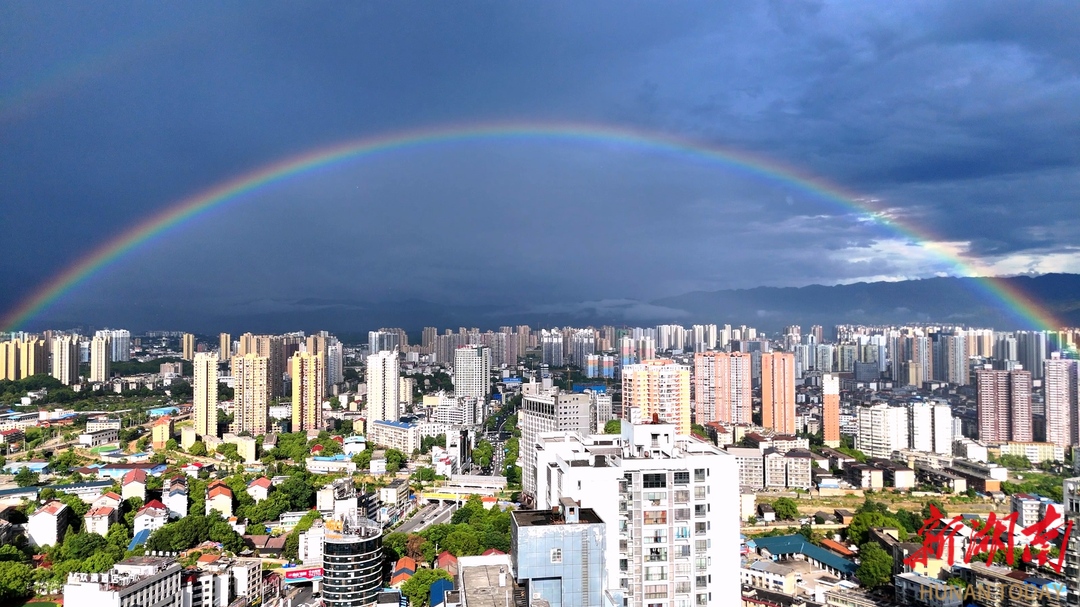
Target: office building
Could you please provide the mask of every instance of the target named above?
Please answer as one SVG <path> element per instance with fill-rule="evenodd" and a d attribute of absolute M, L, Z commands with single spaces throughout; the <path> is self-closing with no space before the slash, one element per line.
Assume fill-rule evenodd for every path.
<path fill-rule="evenodd" d="M 699 352 L 694 355 L 694 388 L 695 410 L 697 423 L 704 425 L 709 422 L 734 423 L 750 423 L 752 419 L 752 395 L 751 356 L 745 353 L 707 352 Z"/>
<path fill-rule="evenodd" d="M 211 353 L 197 353 L 193 363 L 193 416 L 195 433 L 200 437 L 209 436 L 217 437 L 218 431 L 218 357 Z"/>
<path fill-rule="evenodd" d="M 292 384 L 292 432 L 322 430 L 322 409 L 326 383 L 324 355 L 320 352 L 314 354 L 310 352 L 296 353 L 292 358 L 291 372 Z"/>
<path fill-rule="evenodd" d="M 566 497 L 559 499 L 558 510 L 519 510 L 511 512 L 511 550 L 512 570 L 519 585 L 527 586 L 532 602 L 541 600 L 554 607 L 600 607 L 606 604 L 604 600 L 605 590 L 607 529 L 604 521 L 590 508 L 583 508 L 578 502 Z"/>
<path fill-rule="evenodd" d="M 60 335 L 53 338 L 52 353 L 52 376 L 65 385 L 72 385 L 79 382 L 79 335 Z"/>
<path fill-rule="evenodd" d="M 223 363 L 227 363 L 230 361 L 232 354 L 232 344 L 231 335 L 228 333 L 219 333 L 219 360 Z"/>
<path fill-rule="evenodd" d="M 986 368 L 977 371 L 977 397 L 979 438 L 984 444 L 1012 441 L 1029 442 L 1033 441 L 1031 398 L 1032 382 L 1031 373 L 1018 365 L 1011 371 Z"/>
<path fill-rule="evenodd" d="M 391 421 L 397 421 L 400 416 L 399 376 L 400 378 L 398 351 L 380 351 L 367 357 L 367 420 L 372 421 L 382 420 Z"/>
<path fill-rule="evenodd" d="M 382 585 L 382 572 L 383 558 L 381 526 L 371 520 L 360 518 L 347 518 L 343 521 L 332 521 L 333 525 L 327 522 L 323 545 L 323 562 L 322 599 L 326 607 L 358 607 L 372 604 Z"/>
<path fill-rule="evenodd" d="M 454 355 L 454 370 L 453 379 L 455 395 L 459 397 L 473 397 L 486 402 L 490 395 L 491 383 L 490 384 L 491 373 L 490 350 L 484 346 L 467 346 L 456 349 Z"/>
<path fill-rule="evenodd" d="M 794 354 L 784 352 L 768 352 L 761 355 L 762 426 L 783 434 L 795 434 L 795 377 Z"/>
<path fill-rule="evenodd" d="M 524 394 L 518 414 L 518 425 L 522 433 L 519 443 L 518 461 L 522 469 L 522 493 L 530 498 L 535 494 L 537 470 L 536 466 L 537 458 L 536 447 L 539 436 L 544 433 L 557 431 L 578 433 L 584 436 L 589 434 L 592 426 L 590 418 L 590 396 L 582 393 L 563 393 L 555 389 L 541 394 Z"/>
<path fill-rule="evenodd" d="M 1080 444 L 1080 425 L 1078 405 L 1080 377 L 1080 364 L 1075 360 L 1060 359 L 1060 353 L 1054 352 L 1050 359 L 1045 361 L 1044 383 L 1045 403 L 1046 441 L 1064 448 Z"/>
<path fill-rule="evenodd" d="M 185 333 L 182 336 L 182 360 L 193 360 L 196 347 L 195 334 Z"/>
<path fill-rule="evenodd" d="M 632 423 L 624 420 L 621 436 L 546 435 L 540 438 L 537 482 L 536 510 L 559 508 L 564 498 L 588 505 L 607 526 L 605 587 L 614 603 L 642 606 L 658 600 L 670 605 L 738 605 L 740 594 L 739 553 L 740 500 L 726 498 L 739 483 L 735 458 L 706 442 L 678 434 L 673 423 Z M 630 419 L 643 417 L 637 410 L 630 412 Z"/>
<path fill-rule="evenodd" d="M 269 370 L 270 362 L 268 358 L 254 354 L 235 355 L 231 362 L 231 366 L 234 384 L 234 401 L 233 410 L 234 420 L 230 427 L 230 432 L 238 435 L 247 431 L 253 436 L 265 435 L 268 429 L 267 420 L 271 396 Z"/>
<path fill-rule="evenodd" d="M 69 573 L 63 593 L 65 604 L 101 607 L 182 607 L 181 576 L 181 566 L 174 558 L 154 556 L 135 556 L 115 564 L 110 571 L 103 573 Z"/>
<path fill-rule="evenodd" d="M 94 382 L 104 382 L 110 379 L 111 375 L 111 344 L 109 336 L 100 333 L 91 340 L 90 367 L 89 381 Z"/>
<path fill-rule="evenodd" d="M 824 445 L 833 448 L 839 447 L 841 443 L 840 434 L 839 409 L 840 395 L 839 376 L 825 373 L 822 377 L 822 429 Z"/>
<path fill-rule="evenodd" d="M 691 430 L 690 401 L 690 371 L 688 367 L 680 365 L 669 359 L 653 359 L 625 367 L 622 374 L 622 395 L 624 412 L 634 407 L 640 410 L 645 419 L 651 419 L 655 416 L 661 421 L 673 424 L 680 435 L 689 435 Z"/>

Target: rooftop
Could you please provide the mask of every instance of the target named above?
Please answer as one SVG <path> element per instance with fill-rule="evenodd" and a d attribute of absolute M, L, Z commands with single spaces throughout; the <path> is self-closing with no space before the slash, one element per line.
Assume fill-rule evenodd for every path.
<path fill-rule="evenodd" d="M 566 525 L 563 515 L 556 510 L 517 510 L 510 513 L 520 527 Z M 602 520 L 592 508 L 578 508 L 579 524 L 603 524 Z"/>
<path fill-rule="evenodd" d="M 794 534 L 795 535 L 754 538 L 755 545 L 760 550 L 767 550 L 772 556 L 781 556 L 793 554 L 800 554 L 824 564 L 845 574 L 853 575 L 857 567 L 854 563 L 807 541 L 802 535 Z"/>

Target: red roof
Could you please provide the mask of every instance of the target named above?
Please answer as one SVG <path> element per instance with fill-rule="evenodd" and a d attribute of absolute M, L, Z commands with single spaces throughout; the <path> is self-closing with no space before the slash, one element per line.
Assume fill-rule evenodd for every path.
<path fill-rule="evenodd" d="M 457 563 L 458 558 L 448 551 L 444 551 L 436 557 L 435 562 L 437 567 L 442 567 Z"/>
<path fill-rule="evenodd" d="M 223 486 L 217 486 L 209 491 L 208 495 L 208 499 L 214 498 L 219 495 L 224 495 L 232 499 L 232 494 L 231 490 L 227 487 Z"/>
<path fill-rule="evenodd" d="M 145 484 L 147 479 L 147 474 L 145 470 L 139 469 L 135 469 L 126 473 L 123 477 L 122 484 L 126 485 L 133 482 L 137 482 Z"/>
<path fill-rule="evenodd" d="M 55 516 L 62 512 L 68 506 L 58 500 L 52 500 L 36 511 L 35 514 L 43 513 Z"/>
<path fill-rule="evenodd" d="M 208 554 L 203 554 L 196 560 L 201 563 L 212 563 L 220 559 L 220 555 Z"/>
<path fill-rule="evenodd" d="M 251 487 L 256 486 L 268 489 L 272 486 L 272 482 L 269 478 L 265 477 L 260 477 L 251 481 L 248 486 Z"/>
<path fill-rule="evenodd" d="M 166 507 L 161 501 L 157 500 L 151 500 L 146 503 L 144 507 L 151 508 L 162 509 L 166 509 Z"/>
<path fill-rule="evenodd" d="M 171 423 L 171 418 L 167 415 L 162 417 L 155 421 L 153 425 L 156 426 Z"/>
<path fill-rule="evenodd" d="M 842 544 L 830 539 L 822 539 L 820 543 L 822 547 L 836 553 L 841 556 L 848 557 L 854 556 L 855 553 Z"/>
<path fill-rule="evenodd" d="M 406 569 L 415 572 L 417 568 L 415 560 L 410 557 L 406 556 L 399 559 L 396 563 L 394 567 L 394 571 L 397 572 Z"/>
<path fill-rule="evenodd" d="M 500 555 L 505 555 L 506 553 L 500 550 L 493 548 L 491 548 L 483 552 L 481 556 Z"/>
<path fill-rule="evenodd" d="M 316 453 L 320 452 L 324 449 L 323 445 L 319 444 L 315 444 L 311 449 L 311 453 Z"/>
<path fill-rule="evenodd" d="M 111 499 L 117 501 L 123 501 L 122 497 L 114 492 L 110 491 L 105 493 L 97 498 L 99 499 L 103 497 Z"/>
<path fill-rule="evenodd" d="M 393 586 L 408 581 L 414 575 L 408 571 L 404 571 L 393 576 L 390 581 L 390 585 Z"/>

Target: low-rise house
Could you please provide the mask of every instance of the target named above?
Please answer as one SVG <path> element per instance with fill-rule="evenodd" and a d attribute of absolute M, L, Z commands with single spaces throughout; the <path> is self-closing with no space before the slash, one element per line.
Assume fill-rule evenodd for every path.
<path fill-rule="evenodd" d="M 50 500 L 30 516 L 27 528 L 29 539 L 32 545 L 38 547 L 57 545 L 62 541 L 70 520 L 71 511 L 67 505 L 57 500 Z"/>
<path fill-rule="evenodd" d="M 147 473 L 142 469 L 135 469 L 127 472 L 123 477 L 121 494 L 124 500 L 136 497 L 141 500 L 145 500 L 146 496 Z"/>
<path fill-rule="evenodd" d="M 151 532 L 164 526 L 168 521 L 168 510 L 164 504 L 157 500 L 152 500 L 139 510 L 134 519 L 133 530 L 136 536 L 142 531 L 146 530 Z"/>
<path fill-rule="evenodd" d="M 206 514 L 209 515 L 211 511 L 216 510 L 220 515 L 226 519 L 233 516 L 232 504 L 233 494 L 231 490 L 222 481 L 216 481 L 208 487 L 205 503 Z"/>
<path fill-rule="evenodd" d="M 188 516 L 188 488 L 186 476 L 178 476 L 171 479 L 167 479 L 164 484 L 162 494 L 163 500 L 168 510 L 170 517 L 177 518 L 182 518 Z"/>
<path fill-rule="evenodd" d="M 84 530 L 88 533 L 96 533 L 102 536 L 107 536 L 109 528 L 112 524 L 118 521 L 119 513 L 117 509 L 109 506 L 103 506 L 90 509 L 84 517 Z"/>
<path fill-rule="evenodd" d="M 248 485 L 246 491 L 256 503 L 258 503 L 268 498 L 268 493 L 273 481 L 266 477 L 260 477 L 251 481 Z"/>

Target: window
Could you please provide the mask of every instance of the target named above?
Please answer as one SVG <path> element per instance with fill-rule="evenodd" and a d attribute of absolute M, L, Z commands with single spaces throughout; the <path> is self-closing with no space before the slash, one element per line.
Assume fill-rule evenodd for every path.
<path fill-rule="evenodd" d="M 674 570 L 676 576 L 689 576 L 691 572 L 691 563 L 687 562 L 676 562 Z"/>
<path fill-rule="evenodd" d="M 620 571 L 624 572 L 628 571 L 628 559 L 620 559 L 619 563 Z"/>
<path fill-rule="evenodd" d="M 553 548 L 550 552 L 550 562 L 557 564 L 562 563 L 562 552 L 561 548 Z"/>
<path fill-rule="evenodd" d="M 706 593 L 696 594 L 696 605 L 701 606 L 707 606 L 709 603 L 708 599 L 709 595 Z"/>
<path fill-rule="evenodd" d="M 707 524 L 703 522 L 696 522 L 695 525 L 695 535 L 705 535 L 707 532 Z"/>
<path fill-rule="evenodd" d="M 675 548 L 675 557 L 690 557 L 690 545 L 676 545 Z"/>
<path fill-rule="evenodd" d="M 689 520 L 690 516 L 690 508 L 676 508 L 673 513 L 673 517 L 675 521 Z"/>
<path fill-rule="evenodd" d="M 662 492 L 645 492 L 642 498 L 652 506 L 659 506 L 666 501 L 666 494 Z"/>
<path fill-rule="evenodd" d="M 662 599 L 667 598 L 667 585 L 645 585 L 644 590 L 646 599 Z M 663 607 L 659 603 L 657 607 Z"/>
<path fill-rule="evenodd" d="M 662 581 L 667 579 L 666 567 L 662 566 L 645 566 L 645 581 Z"/>
<path fill-rule="evenodd" d="M 695 518 L 702 518 L 706 516 L 707 510 L 707 504 L 696 504 L 694 507 Z"/>
<path fill-rule="evenodd" d="M 700 556 L 695 559 L 695 567 L 697 571 L 706 571 L 708 567 L 708 557 Z"/>
<path fill-rule="evenodd" d="M 674 485 L 685 485 L 689 484 L 689 471 L 675 471 L 674 474 Z"/>
<path fill-rule="evenodd" d="M 644 525 L 667 524 L 667 511 L 663 510 L 658 511 L 644 511 Z"/>
<path fill-rule="evenodd" d="M 666 488 L 667 484 L 666 473 L 647 473 L 642 475 L 643 488 Z"/>
<path fill-rule="evenodd" d="M 707 577 L 703 575 L 699 575 L 694 579 L 696 580 L 695 587 L 699 589 L 706 588 L 707 586 Z M 705 595 L 698 595 L 699 599 Z"/>
<path fill-rule="evenodd" d="M 702 500 L 706 499 L 706 488 L 703 486 L 697 486 L 694 488 L 695 500 Z"/>
<path fill-rule="evenodd" d="M 689 526 L 677 526 L 675 529 L 675 539 L 688 539 L 690 536 Z"/>
<path fill-rule="evenodd" d="M 649 548 L 645 560 L 651 562 L 667 562 L 668 557 L 666 548 Z"/>
<path fill-rule="evenodd" d="M 678 593 L 686 594 L 691 592 L 691 585 L 689 581 L 677 581 L 676 583 L 675 592 Z"/>
<path fill-rule="evenodd" d="M 694 469 L 694 477 L 695 482 L 704 482 L 706 479 L 706 469 Z"/>
<path fill-rule="evenodd" d="M 644 543 L 649 544 L 649 543 L 656 544 L 667 544 L 667 539 L 666 528 L 661 530 L 654 530 L 652 536 L 644 536 Z"/>
<path fill-rule="evenodd" d="M 695 540 L 695 551 L 699 553 L 703 553 L 707 551 L 708 544 L 708 540 Z"/>
<path fill-rule="evenodd" d="M 674 501 L 677 503 L 685 503 L 689 502 L 690 495 L 688 490 L 676 490 L 674 493 Z"/>

